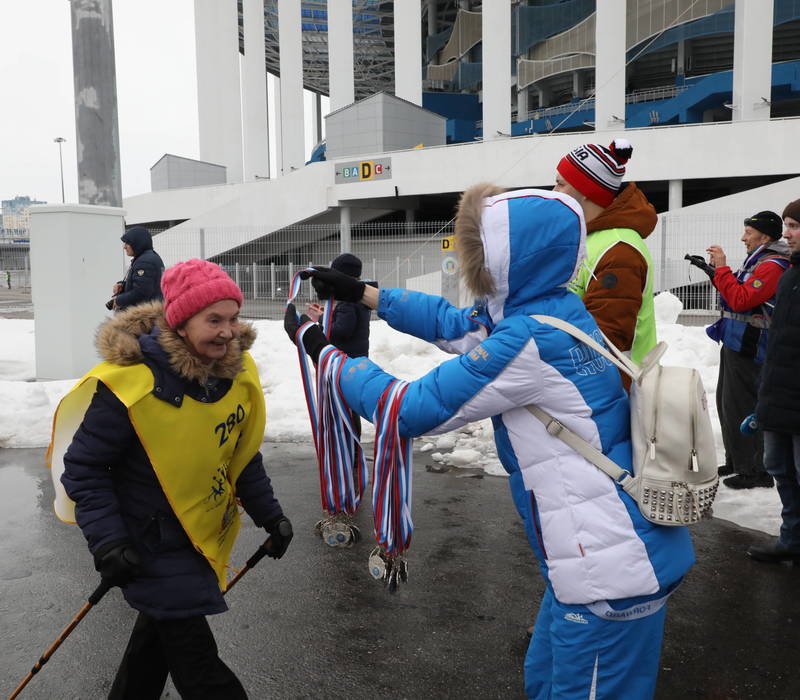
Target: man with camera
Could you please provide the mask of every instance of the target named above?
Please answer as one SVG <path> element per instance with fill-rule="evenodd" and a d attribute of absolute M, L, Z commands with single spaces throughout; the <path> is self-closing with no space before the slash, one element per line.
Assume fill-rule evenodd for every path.
<path fill-rule="evenodd" d="M 690 256 L 690 262 L 705 270 L 721 296 L 721 318 L 706 330 L 713 340 L 722 343 L 716 399 L 726 456 L 724 465 L 719 468 L 719 475 L 728 477 L 723 482 L 726 486 L 736 489 L 773 486 L 773 478 L 764 470 L 762 437 L 760 433 L 745 436 L 739 429 L 742 422 L 754 409 L 778 282 L 788 266 L 789 247 L 780 240 L 783 228 L 781 217 L 771 211 L 762 211 L 744 220 L 744 232 L 741 239 L 747 249 L 747 256 L 741 268 L 735 274 L 728 265 L 725 253 L 719 245 L 712 245 L 707 250 L 710 264 L 705 264 L 699 256 Z"/>
<path fill-rule="evenodd" d="M 120 311 L 128 307 L 151 301 L 162 300 L 162 296 L 160 284 L 164 265 L 159 255 L 153 250 L 152 237 L 148 229 L 142 226 L 129 228 L 122 236 L 123 247 L 127 255 L 133 258 L 129 269 L 124 280 L 116 283 L 113 288 L 113 298 L 106 303 L 106 308 Z"/>

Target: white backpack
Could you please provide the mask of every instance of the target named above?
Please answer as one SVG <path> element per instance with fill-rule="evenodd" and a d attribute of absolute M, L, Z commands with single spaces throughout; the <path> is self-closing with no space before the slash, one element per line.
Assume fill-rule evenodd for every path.
<path fill-rule="evenodd" d="M 631 377 L 630 409 L 633 462 L 633 474 L 623 469 L 605 455 L 537 406 L 527 405 L 527 409 L 545 425 L 548 433 L 560 439 L 616 481 L 637 503 L 645 518 L 657 524 L 671 526 L 695 524 L 711 508 L 718 486 L 716 450 L 705 392 L 698 372 L 692 368 L 663 366 L 658 362 L 668 346 L 662 341 L 646 355 L 639 367 L 603 336 L 613 355 L 589 335 L 567 322 L 551 316 L 533 315 L 534 320 L 556 327 L 583 342 Z"/>

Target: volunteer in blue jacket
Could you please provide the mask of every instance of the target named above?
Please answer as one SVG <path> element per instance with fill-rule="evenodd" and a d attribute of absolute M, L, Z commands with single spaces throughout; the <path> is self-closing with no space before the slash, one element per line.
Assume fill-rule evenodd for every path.
<path fill-rule="evenodd" d="M 492 415 L 499 457 L 510 476 L 511 491 L 547 583 L 525 663 L 525 689 L 530 698 L 652 698 L 656 681 L 667 599 L 695 560 L 687 528 L 658 526 L 645 520 L 634 501 L 602 472 L 549 433 L 524 406 L 537 404 L 625 468 L 631 469 L 629 405 L 618 371 L 565 333 L 530 317 L 534 314 L 555 315 L 598 337 L 598 327 L 578 297 L 567 289 L 584 256 L 586 232 L 582 209 L 570 195 L 538 190 L 502 192 L 489 185 L 479 185 L 463 194 L 456 222 L 456 242 L 464 281 L 482 302 L 471 309 L 454 309 L 444 299 L 402 289 L 374 289 L 336 272 L 317 268 L 314 285 L 345 301 L 364 301 L 393 327 L 462 354 L 409 384 L 400 407 L 398 423 L 401 437 L 446 432 Z M 395 379 L 367 359 L 346 359 L 337 387 L 348 405 L 370 420 L 383 394 Z M 314 359 L 328 343 L 321 332 L 312 326 L 302 338 L 307 350 Z M 288 333 L 296 339 L 297 320 L 291 307 L 284 322 Z"/>
<path fill-rule="evenodd" d="M 160 257 L 153 249 L 152 237 L 148 229 L 142 226 L 136 226 L 127 230 L 121 238 L 126 255 L 132 258 L 130 266 L 124 280 L 116 283 L 113 288 L 112 306 L 115 310 L 120 311 L 135 305 L 163 299 L 160 284 L 164 268 L 164 264 Z"/>
<path fill-rule="evenodd" d="M 97 570 L 108 585 L 120 586 L 127 603 L 139 613 L 109 696 L 114 699 L 158 700 L 169 672 L 182 698 L 233 700 L 247 697 L 241 683 L 218 655 L 216 643 L 205 616 L 226 611 L 227 563 L 240 526 L 238 500 L 256 524 L 269 531 L 268 555 L 281 558 L 292 538 L 292 528 L 275 497 L 259 451 L 264 434 L 265 406 L 258 372 L 247 350 L 255 340 L 255 329 L 237 319 L 243 294 L 221 267 L 207 261 L 189 260 L 166 270 L 162 282 L 165 301 L 132 307 L 101 326 L 97 336 L 98 351 L 105 361 L 91 370 L 63 400 L 56 413 L 51 457 L 58 517 L 78 524 L 87 540 Z"/>

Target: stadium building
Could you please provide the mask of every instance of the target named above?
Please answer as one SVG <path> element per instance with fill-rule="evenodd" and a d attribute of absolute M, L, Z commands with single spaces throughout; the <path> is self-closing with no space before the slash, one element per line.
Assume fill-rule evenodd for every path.
<path fill-rule="evenodd" d="M 127 223 L 147 224 L 159 232 L 156 245 L 167 263 L 195 255 L 240 267 L 253 297 L 280 289 L 274 266 L 286 266 L 282 279 L 297 265 L 327 260 L 340 249 L 355 250 L 378 279 L 437 291 L 453 268 L 443 249 L 448 222 L 461 191 L 478 182 L 491 181 L 508 188 L 552 186 L 557 161 L 576 145 L 625 137 L 635 145 L 626 178 L 637 182 L 661 214 L 658 230 L 648 239 L 657 267 L 655 289 L 673 289 L 695 282 L 681 258 L 716 241 L 738 251 L 742 217 L 767 208 L 778 210 L 800 195 L 800 118 L 800 0 L 394 0 L 195 0 L 200 161 L 167 154 L 151 169 L 153 192 L 126 199 Z M 390 262 L 412 261 L 421 249 L 431 254 L 401 276 Z M 271 106 L 267 99 L 267 73 L 279 78 Z M 304 125 L 312 125 L 317 146 L 308 154 Z M 310 113 L 304 113 L 304 89 L 315 94 Z M 270 129 L 277 167 L 270 173 Z M 330 111 L 322 115 L 322 96 L 329 97 Z"/>

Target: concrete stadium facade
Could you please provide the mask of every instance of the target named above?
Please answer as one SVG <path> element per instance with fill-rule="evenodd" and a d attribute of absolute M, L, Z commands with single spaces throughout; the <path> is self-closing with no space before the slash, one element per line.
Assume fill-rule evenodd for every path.
<path fill-rule="evenodd" d="M 392 3 L 363 0 L 195 0 L 200 159 L 226 167 L 227 184 L 162 190 L 125 199 L 126 221 L 167 229 L 158 235 L 163 248 L 190 230 L 224 226 L 235 232 L 190 254 L 213 257 L 250 241 L 256 226 L 260 237 L 298 223 L 341 222 L 342 228 L 391 213 L 410 221 L 440 216 L 469 185 L 488 180 L 508 188 L 552 186 L 557 161 L 571 148 L 588 141 L 606 143 L 621 135 L 635 144 L 626 179 L 636 180 L 664 214 L 691 216 L 693 212 L 778 210 L 800 195 L 800 163 L 792 146 L 800 140 L 800 47 L 793 53 L 800 27 L 794 4 L 776 0 L 573 0 L 468 2 L 461 0 L 396 0 Z M 449 113 L 447 144 L 386 151 L 361 151 L 354 133 L 346 156 L 305 164 L 304 120 L 320 125 L 319 100 L 314 115 L 304 114 L 303 87 L 330 97 L 331 116 L 382 90 L 429 112 L 438 101 L 473 98 L 480 109 L 479 118 L 468 122 L 467 138 L 451 138 L 450 128 L 462 115 Z M 266 72 L 281 75 L 276 124 L 267 124 Z M 365 162 L 389 164 L 379 177 L 343 179 L 351 166 Z M 275 129 L 277 171 L 269 176 L 268 128 Z M 690 74 L 693 55 L 697 65 L 720 69 L 707 74 Z M 565 85 L 569 96 L 558 98 Z"/>

